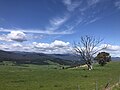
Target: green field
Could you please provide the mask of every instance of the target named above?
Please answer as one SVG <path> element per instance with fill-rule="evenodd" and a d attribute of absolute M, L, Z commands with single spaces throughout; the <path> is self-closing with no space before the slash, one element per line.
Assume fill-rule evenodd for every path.
<path fill-rule="evenodd" d="M 118 82 L 120 78 L 120 62 L 111 62 L 103 67 L 102 67 L 98 65 L 94 65 L 94 70 L 90 71 L 89 72 L 86 68 L 70 69 L 60 69 L 60 67 L 53 65 L 24 65 L 20 66 L 8 65 L 0 65 L 0 90 L 95 90 L 96 85 L 98 88 L 98 90 L 102 90 L 106 85 L 110 81 L 109 86 L 112 86 Z M 120 90 L 120 87 L 118 86 L 113 89 L 114 90 Z"/>

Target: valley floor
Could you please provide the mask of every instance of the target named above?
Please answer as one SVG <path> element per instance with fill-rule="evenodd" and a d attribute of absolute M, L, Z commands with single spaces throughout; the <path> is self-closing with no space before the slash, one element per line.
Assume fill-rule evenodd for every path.
<path fill-rule="evenodd" d="M 90 71 L 89 72 L 86 68 L 68 69 L 61 69 L 59 66 L 55 65 L 22 65 L 18 66 L 10 65 L 0 65 L 0 90 L 96 90 L 94 89 L 103 90 L 105 86 L 110 87 L 116 84 L 116 83 L 120 83 L 120 62 L 111 62 L 109 63 L 103 67 L 102 67 L 98 65 L 94 65 L 94 70 Z M 118 84 L 118 86 L 113 87 L 113 90 L 120 90 L 120 84 Z"/>

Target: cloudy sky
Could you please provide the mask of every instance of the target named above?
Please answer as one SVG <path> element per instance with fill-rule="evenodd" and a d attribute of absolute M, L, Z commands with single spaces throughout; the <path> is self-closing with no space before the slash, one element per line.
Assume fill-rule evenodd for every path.
<path fill-rule="evenodd" d="M 102 46 L 104 44 L 108 44 L 109 48 L 106 50 L 111 53 L 112 56 L 120 56 L 120 0 L 0 0 L 0 50 L 17 51 L 39 52 L 46 53 L 70 53 L 72 48 L 72 45 L 74 41 L 79 41 L 80 36 L 88 35 L 93 36 L 104 39 L 103 43 L 99 46 L 98 47 Z"/>

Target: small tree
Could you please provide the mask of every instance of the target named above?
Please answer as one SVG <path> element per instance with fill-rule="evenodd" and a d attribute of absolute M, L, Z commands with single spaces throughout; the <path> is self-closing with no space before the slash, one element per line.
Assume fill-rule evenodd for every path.
<path fill-rule="evenodd" d="M 102 39 L 97 39 L 94 37 L 88 36 L 84 36 L 80 38 L 80 42 L 76 43 L 74 43 L 74 48 L 76 52 L 76 54 L 78 54 L 83 61 L 87 64 L 88 68 L 88 70 L 92 70 L 93 69 L 92 64 L 92 63 L 94 59 L 93 60 L 93 55 L 94 55 L 98 52 L 102 50 L 107 48 L 107 46 L 105 46 L 101 48 L 97 49 L 99 48 L 95 48 L 102 42 Z"/>
<path fill-rule="evenodd" d="M 102 66 L 104 66 L 106 64 L 108 64 L 106 63 L 111 61 L 111 57 L 109 53 L 105 52 L 100 52 L 100 54 L 99 52 L 95 58 L 95 61 L 96 59 L 98 63 Z"/>

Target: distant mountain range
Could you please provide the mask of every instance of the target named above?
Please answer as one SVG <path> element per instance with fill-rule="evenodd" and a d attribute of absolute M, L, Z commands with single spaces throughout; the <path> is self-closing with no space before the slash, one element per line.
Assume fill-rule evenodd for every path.
<path fill-rule="evenodd" d="M 18 52 L 4 51 L 0 50 L 0 59 L 1 63 L 3 61 L 12 61 L 17 63 L 18 64 L 35 64 L 44 65 L 53 64 L 68 65 L 74 65 L 81 64 L 84 63 L 80 61 L 78 57 L 79 56 L 75 56 L 70 54 L 45 54 L 41 53 L 29 52 Z"/>
<path fill-rule="evenodd" d="M 1 63 L 3 61 L 10 61 L 14 62 L 18 64 L 33 64 L 44 65 L 53 64 L 68 65 L 73 65 L 84 64 L 84 62 L 80 60 L 80 57 L 76 55 L 70 54 L 45 54 L 41 53 L 29 52 L 18 52 L 6 51 L 0 50 L 0 59 Z M 112 57 L 112 61 L 120 61 L 120 57 Z"/>
<path fill-rule="evenodd" d="M 120 57 L 112 57 L 112 59 L 111 57 L 112 61 L 120 61 Z"/>

